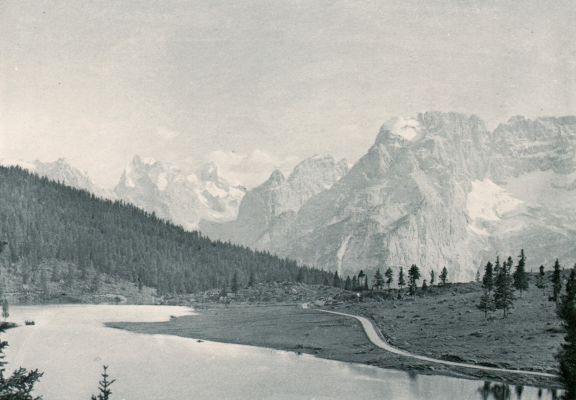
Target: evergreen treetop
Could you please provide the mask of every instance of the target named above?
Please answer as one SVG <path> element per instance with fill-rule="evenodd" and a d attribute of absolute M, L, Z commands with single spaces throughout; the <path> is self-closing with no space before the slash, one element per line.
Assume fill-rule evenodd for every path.
<path fill-rule="evenodd" d="M 525 269 L 525 260 L 526 260 L 523 248 L 519 257 L 519 260 L 513 275 L 513 280 L 514 288 L 520 291 L 520 293 L 528 289 L 529 285 L 528 275 Z"/>
<path fill-rule="evenodd" d="M 489 292 L 493 291 L 494 283 L 493 266 L 491 262 L 489 260 L 484 268 L 484 274 L 482 280 L 482 285 L 485 290 Z"/>

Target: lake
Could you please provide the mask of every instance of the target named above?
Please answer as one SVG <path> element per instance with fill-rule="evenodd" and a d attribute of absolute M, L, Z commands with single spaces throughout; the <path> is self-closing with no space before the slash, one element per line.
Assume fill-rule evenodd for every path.
<path fill-rule="evenodd" d="M 3 338 L 11 344 L 7 351 L 8 369 L 20 366 L 39 369 L 45 373 L 37 388 L 37 394 L 43 395 L 45 400 L 71 400 L 88 399 L 96 392 L 102 365 L 109 365 L 109 374 L 118 381 L 112 386 L 113 400 L 228 399 L 356 399 L 432 400 L 461 399 L 553 399 L 550 391 L 529 387 L 519 388 L 447 377 L 411 374 L 404 372 L 315 358 L 311 356 L 248 346 L 197 341 L 193 339 L 164 335 L 145 335 L 104 327 L 104 322 L 150 322 L 167 320 L 172 316 L 189 315 L 192 311 L 186 307 L 103 305 L 52 305 L 48 306 L 13 306 L 10 320 L 22 325 L 27 318 L 36 321 L 36 326 L 23 326 L 8 331 Z M 506 391 L 511 393 L 510 397 L 501 396 Z"/>

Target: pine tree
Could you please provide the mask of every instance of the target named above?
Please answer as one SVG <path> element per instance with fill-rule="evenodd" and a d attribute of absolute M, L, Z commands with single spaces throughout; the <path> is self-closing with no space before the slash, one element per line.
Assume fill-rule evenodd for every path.
<path fill-rule="evenodd" d="M 380 290 L 383 288 L 384 284 L 384 280 L 383 276 L 380 271 L 380 269 L 377 269 L 377 270 L 374 277 L 374 283 L 373 287 L 378 290 Z"/>
<path fill-rule="evenodd" d="M 337 270 L 334 274 L 333 281 L 333 283 L 332 281 L 334 287 L 339 288 L 341 287 L 341 280 L 339 276 Z"/>
<path fill-rule="evenodd" d="M 566 334 L 564 338 L 564 342 L 558 355 L 560 376 L 564 384 L 566 391 L 564 399 L 576 399 L 576 306 L 575 302 L 576 298 L 576 270 L 572 269 L 570 276 L 566 285 L 566 293 L 562 298 L 561 303 L 558 308 L 558 316 L 562 319 Z"/>
<path fill-rule="evenodd" d="M 369 275 L 365 274 L 364 287 L 363 289 L 366 291 L 370 290 L 369 289 L 369 283 L 368 276 Z"/>
<path fill-rule="evenodd" d="M 34 388 L 34 386 L 42 376 L 43 374 L 36 370 L 29 371 L 23 368 L 18 368 L 9 376 L 5 376 L 5 373 L 7 362 L 3 360 L 5 359 L 4 350 L 9 344 L 5 341 L 0 341 L 0 399 L 13 400 L 41 400 L 41 397 L 36 397 L 31 394 Z M 0 324 L 0 333 L 4 332 L 7 329 L 5 325 Z"/>
<path fill-rule="evenodd" d="M 551 280 L 552 280 L 553 290 L 552 300 L 557 303 L 560 299 L 560 295 L 562 284 L 561 271 L 561 267 L 557 258 L 556 260 L 553 268 L 553 272 Z"/>
<path fill-rule="evenodd" d="M 357 290 L 363 290 L 364 288 L 364 279 L 366 275 L 363 270 L 360 270 L 359 274 L 358 272 Z"/>
<path fill-rule="evenodd" d="M 484 290 L 483 294 L 480 299 L 479 308 L 480 310 L 484 311 L 485 317 L 486 319 L 489 312 L 495 311 L 495 306 L 493 298 L 491 293 L 494 287 L 493 266 L 491 262 L 487 262 L 486 266 L 484 268 L 484 274 L 482 280 L 482 285 Z"/>
<path fill-rule="evenodd" d="M 488 262 L 484 268 L 484 275 L 482 279 L 482 285 L 485 291 L 489 293 L 493 290 L 494 284 L 493 266 L 491 262 Z"/>
<path fill-rule="evenodd" d="M 539 268 L 539 272 L 537 277 L 536 286 L 541 289 L 546 287 L 545 279 L 545 274 L 544 267 L 542 264 Z"/>
<path fill-rule="evenodd" d="M 352 282 L 350 277 L 348 275 L 345 281 L 344 289 L 349 291 L 352 290 Z"/>
<path fill-rule="evenodd" d="M 446 285 L 448 274 L 447 268 L 445 267 L 444 267 L 441 272 L 440 276 L 439 277 L 441 281 L 443 286 Z"/>
<path fill-rule="evenodd" d="M 389 266 L 385 272 L 386 282 L 386 284 L 389 290 L 393 281 L 393 271 Z"/>
<path fill-rule="evenodd" d="M 521 296 L 523 292 L 529 288 L 528 276 L 525 270 L 525 256 L 523 248 L 521 251 L 520 258 L 517 265 L 513 275 L 513 280 L 514 288 L 520 291 Z"/>
<path fill-rule="evenodd" d="M 398 285 L 400 289 L 401 291 L 406 284 L 404 276 L 403 267 L 400 267 L 399 273 L 398 276 Z"/>
<path fill-rule="evenodd" d="M 99 383 L 99 387 L 98 388 L 99 392 L 98 396 L 92 395 L 91 400 L 109 400 L 112 393 L 110 387 L 116 380 L 109 380 L 109 376 L 107 372 L 108 366 L 103 366 L 102 379 Z"/>
<path fill-rule="evenodd" d="M 475 280 L 475 282 L 480 283 L 481 281 L 481 274 L 479 268 L 476 273 Z"/>
<path fill-rule="evenodd" d="M 426 279 L 424 279 L 422 285 L 422 291 L 426 291 L 428 289 L 428 285 Z"/>
<path fill-rule="evenodd" d="M 408 273 L 409 277 L 409 292 L 411 295 L 415 295 L 416 293 L 417 286 L 417 282 L 420 278 L 420 273 L 419 269 L 416 264 L 412 264 L 410 268 Z"/>
<path fill-rule="evenodd" d="M 432 270 L 430 272 L 430 286 L 433 286 L 435 283 L 435 272 L 436 271 Z"/>
<path fill-rule="evenodd" d="M 485 290 L 483 294 L 480 299 L 480 304 L 479 302 L 478 308 L 483 311 L 484 311 L 485 317 L 486 319 L 487 317 L 489 312 L 495 311 L 495 307 L 493 299 L 489 292 Z"/>
<path fill-rule="evenodd" d="M 494 303 L 497 309 L 502 309 L 504 319 L 508 314 L 508 312 L 512 305 L 514 300 L 513 289 L 513 281 L 510 272 L 511 267 L 510 260 L 503 264 L 499 271 L 499 273 L 496 277 L 495 284 Z"/>
<path fill-rule="evenodd" d="M 358 288 L 358 281 L 356 275 L 354 275 L 352 279 L 352 283 L 351 286 L 353 291 L 356 291 Z"/>
<path fill-rule="evenodd" d="M 501 266 L 499 256 L 497 256 L 496 259 L 494 266 L 493 273 L 494 277 L 498 276 L 499 272 L 500 272 Z"/>

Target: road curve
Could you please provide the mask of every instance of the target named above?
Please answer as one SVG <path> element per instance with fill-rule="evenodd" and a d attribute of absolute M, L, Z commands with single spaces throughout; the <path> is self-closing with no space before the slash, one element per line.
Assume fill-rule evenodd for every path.
<path fill-rule="evenodd" d="M 367 336 L 372 343 L 378 347 L 395 354 L 433 363 L 474 369 L 495 372 L 501 372 L 515 374 L 528 375 L 552 378 L 557 378 L 557 375 L 541 372 L 512 369 L 498 368 L 479 365 L 456 362 L 432 358 L 411 353 L 392 346 L 384 339 L 378 327 L 370 320 L 364 317 L 340 312 L 318 309 L 317 311 L 334 314 L 356 319 L 360 322 Z"/>

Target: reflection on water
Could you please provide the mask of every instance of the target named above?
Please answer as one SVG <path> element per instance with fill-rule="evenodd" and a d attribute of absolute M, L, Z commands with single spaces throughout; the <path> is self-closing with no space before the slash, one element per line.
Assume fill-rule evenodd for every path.
<path fill-rule="evenodd" d="M 428 400 L 464 399 L 516 399 L 529 400 L 557 398 L 555 393 L 531 387 L 513 387 L 494 383 L 426 375 L 318 359 L 311 356 L 252 347 L 208 342 L 203 342 L 174 336 L 136 334 L 102 326 L 105 321 L 154 321 L 167 320 L 170 316 L 188 314 L 189 310 L 179 307 L 143 306 L 75 306 L 14 307 L 11 313 L 14 321 L 21 324 L 27 319 L 34 319 L 37 325 L 17 328 L 7 332 L 5 336 L 10 345 L 6 355 L 12 367 L 40 368 L 45 374 L 37 390 L 46 400 L 62 400 L 88 398 L 95 392 L 102 363 L 110 365 L 110 372 L 117 381 L 113 386 L 113 400 L 202 399 L 273 399 L 286 400 L 361 399 Z"/>
<path fill-rule="evenodd" d="M 482 400 L 511 400 L 515 398 L 517 400 L 524 400 L 529 396 L 523 396 L 525 388 L 518 385 L 514 386 L 515 397 L 513 397 L 510 385 L 485 381 L 482 387 L 478 389 Z M 544 398 L 555 400 L 559 399 L 557 391 L 554 389 L 547 389 L 547 394 Z M 536 395 L 538 399 L 543 399 L 543 389 L 538 387 Z"/>

